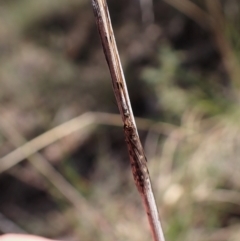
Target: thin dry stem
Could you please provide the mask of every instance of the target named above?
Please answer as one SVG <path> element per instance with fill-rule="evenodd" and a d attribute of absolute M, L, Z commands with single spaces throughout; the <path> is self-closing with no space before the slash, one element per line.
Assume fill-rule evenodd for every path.
<path fill-rule="evenodd" d="M 0 173 L 5 171 L 7 170 L 21 161 L 42 149 L 43 148 L 64 137 L 74 132 L 83 128 L 87 128 L 85 127 L 92 123 L 93 123 L 93 119 L 92 115 L 84 114 L 86 115 L 83 115 L 78 118 L 72 119 L 68 125 L 65 124 L 65 123 L 59 126 L 54 128 L 50 131 L 43 134 L 29 142 L 22 141 L 21 143 L 25 143 L 23 144 L 19 144 L 19 143 L 15 146 L 20 146 L 12 152 L 5 156 L 0 159 Z M 7 122 L 2 119 L 1 126 L 6 126 Z M 4 127 L 3 130 L 4 132 Z"/>
<path fill-rule="evenodd" d="M 75 207 L 78 211 L 76 214 L 78 219 L 78 214 L 81 213 L 86 212 L 85 218 L 85 222 L 92 223 L 93 220 L 97 226 L 98 224 L 100 228 L 104 232 L 106 232 L 114 236 L 114 232 L 110 232 L 113 228 L 111 224 L 107 222 L 103 215 L 97 210 L 90 206 L 83 196 L 58 172 L 54 169 L 50 163 L 44 158 L 44 156 L 39 153 L 35 153 L 36 149 L 33 142 L 33 146 L 29 145 L 25 150 L 28 154 L 28 158 L 30 162 L 36 169 L 40 173 L 60 192 L 65 199 Z M 9 120 L 2 118 L 0 122 L 0 127 L 1 131 L 10 142 L 15 146 L 19 146 L 26 142 L 24 138 L 14 127 Z M 46 144 L 47 137 L 43 135 L 42 141 Z M 59 134 L 55 128 L 52 134 Z M 72 131 L 77 127 L 72 123 Z M 61 134 L 66 134 L 67 130 L 64 128 L 65 132 L 60 133 Z M 33 148 L 34 153 L 31 153 L 31 148 Z M 3 158 L 3 162 L 8 160 Z M 55 136 L 51 138 L 56 138 Z M 21 154 L 21 152 L 18 153 Z"/>
<path fill-rule="evenodd" d="M 182 1 L 176 0 L 163 0 L 167 3 L 177 9 L 181 12 L 185 14 L 187 16 L 192 19 L 203 28 L 208 30 L 209 28 L 209 19 L 210 17 L 208 13 L 207 13 L 199 7 L 194 3 L 188 0 L 180 0 Z"/>
<path fill-rule="evenodd" d="M 217 45 L 220 53 L 222 57 L 223 65 L 224 63 L 225 68 L 229 75 L 233 84 L 237 87 L 239 87 L 239 77 L 240 73 L 239 69 L 239 65 L 231 45 L 225 35 L 225 22 L 223 14 L 221 13 L 222 7 L 220 1 L 216 0 L 205 0 L 209 13 L 212 17 L 210 24 L 212 32 L 213 32 L 214 38 Z"/>
<path fill-rule="evenodd" d="M 0 159 L 0 173 L 6 171 L 23 160 L 44 148 L 61 139 L 77 131 L 85 130 L 92 125 L 105 125 L 122 126 L 122 122 L 118 115 L 114 114 L 93 112 L 88 112 L 62 124 L 46 132 L 23 144 L 5 156 Z M 171 124 L 163 123 L 156 123 L 150 120 L 142 118 L 137 118 L 137 122 L 139 126 L 142 130 L 146 130 L 153 126 L 151 130 L 163 134 L 168 135 L 174 130 L 179 128 Z"/>
<path fill-rule="evenodd" d="M 237 59 L 235 55 L 231 45 L 225 35 L 225 22 L 223 14 L 221 12 L 221 4 L 219 0 L 205 0 L 208 12 L 205 11 L 192 2 L 188 0 L 180 0 L 182 1 L 174 0 L 163 0 L 174 7 L 187 16 L 193 20 L 203 28 L 212 32 L 214 40 L 218 48 L 221 55 L 224 66 L 233 84 L 239 87 L 239 76 L 240 74 Z"/>
<path fill-rule="evenodd" d="M 0 229 L 1 233 L 11 233 L 26 234 L 27 232 L 20 227 L 14 222 L 6 217 L 6 216 L 1 213 L 0 214 Z"/>
<path fill-rule="evenodd" d="M 109 68 L 112 79 L 112 84 L 119 111 L 121 115 L 123 123 L 126 143 L 127 144 L 132 171 L 136 186 L 142 198 L 150 225 L 153 237 L 155 241 L 165 241 L 155 200 L 153 193 L 149 174 L 147 166 L 147 160 L 141 143 L 139 137 L 130 101 L 126 83 L 122 68 L 122 67 L 115 40 L 107 4 L 105 0 L 92 0 L 92 3 L 96 20 L 96 22 L 101 39 L 104 52 Z"/>

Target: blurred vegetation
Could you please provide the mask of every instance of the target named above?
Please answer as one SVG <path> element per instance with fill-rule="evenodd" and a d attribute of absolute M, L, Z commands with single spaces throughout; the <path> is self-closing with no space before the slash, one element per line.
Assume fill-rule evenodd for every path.
<path fill-rule="evenodd" d="M 3 157 L 19 146 L 63 123 L 67 122 L 80 115 L 78 130 L 62 138 L 57 136 L 54 143 L 46 145 L 27 159 L 2 172 L 3 158 L 0 161 L 0 232 L 26 232 L 63 240 L 151 240 L 149 228 L 139 195 L 133 183 L 121 125 L 115 115 L 102 113 L 118 113 L 112 90 L 110 77 L 95 24 L 90 1 L 80 0 L 7 0 L 0 0 L 0 152 Z M 239 122 L 240 118 L 239 103 L 240 4 L 238 0 L 219 1 L 215 0 L 196 1 L 158 0 L 153 1 L 153 8 L 141 8 L 140 1 L 109 1 L 110 13 L 135 115 L 142 118 L 137 121 L 148 159 L 148 164 L 167 241 L 189 240 L 200 241 L 238 241 L 240 233 L 240 131 Z M 70 122 L 65 128 L 72 128 L 74 123 Z"/>

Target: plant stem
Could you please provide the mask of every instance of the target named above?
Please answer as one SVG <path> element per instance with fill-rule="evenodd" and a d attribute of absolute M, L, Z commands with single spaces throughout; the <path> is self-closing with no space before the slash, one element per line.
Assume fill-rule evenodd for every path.
<path fill-rule="evenodd" d="M 149 221 L 154 241 L 165 241 L 164 237 L 154 196 L 152 190 L 150 178 L 147 166 L 147 162 L 142 145 L 140 141 L 128 93 L 127 87 L 120 60 L 111 23 L 107 4 L 105 0 L 92 0 L 92 3 L 96 20 L 96 22 L 101 39 L 104 52 L 109 68 L 112 79 L 113 90 L 122 119 L 124 128 L 125 139 L 127 144 L 131 165 L 133 176 L 138 190 L 141 195 Z"/>

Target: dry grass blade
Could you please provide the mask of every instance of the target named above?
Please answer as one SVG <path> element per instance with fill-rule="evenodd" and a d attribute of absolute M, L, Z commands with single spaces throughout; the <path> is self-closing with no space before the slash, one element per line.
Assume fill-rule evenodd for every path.
<path fill-rule="evenodd" d="M 21 161 L 42 149 L 43 148 L 64 137 L 82 128 L 87 128 L 85 127 L 91 124 L 92 124 L 94 120 L 92 119 L 94 118 L 91 114 L 85 113 L 87 114 L 81 115 L 81 116 L 71 120 L 66 126 L 66 123 L 65 123 L 52 129 L 51 131 L 46 132 L 38 137 L 29 142 L 27 142 L 20 146 L 18 143 L 19 147 L 15 150 L 7 155 L 1 158 L 0 159 L 0 173 L 5 171 L 7 170 Z M 2 121 L 0 125 L 6 125 L 7 123 Z M 9 129 L 11 128 L 6 128 Z"/>
<path fill-rule="evenodd" d="M 217 45 L 220 53 L 222 57 L 222 60 L 226 70 L 230 76 L 231 80 L 236 87 L 239 87 L 239 64 L 235 56 L 234 51 L 230 43 L 230 42 L 225 35 L 225 25 L 226 23 L 224 17 L 222 13 L 222 7 L 221 2 L 215 0 L 213 1 L 209 0 L 205 0 L 207 8 L 209 12 L 209 13 L 212 17 L 213 18 L 210 24 L 212 32 L 213 32 L 214 38 Z"/>
<path fill-rule="evenodd" d="M 11 220 L 6 217 L 6 216 L 1 213 L 0 214 L 0 231 L 3 233 L 19 233 L 23 234 L 28 233 L 24 230 Z"/>
<path fill-rule="evenodd" d="M 83 212 L 88 214 L 84 216 L 85 217 L 84 222 L 90 225 L 92 221 L 99 225 L 99 229 L 103 232 L 107 232 L 112 235 L 112 238 L 115 239 L 113 232 L 110 232 L 113 228 L 111 224 L 107 222 L 107 221 L 101 213 L 88 204 L 87 200 L 62 176 L 59 172 L 54 169 L 50 163 L 46 160 L 44 156 L 37 152 L 38 153 L 32 152 L 28 157 L 28 158 L 35 169 L 45 177 L 62 195 L 67 201 L 73 205 L 77 211 L 76 214 L 77 219 L 80 212 L 83 216 Z M 10 121 L 3 118 L 0 122 L 0 130 L 6 137 L 10 142 L 16 146 L 19 146 L 26 142 L 24 138 L 14 127 L 10 122 Z M 30 146 L 24 150 L 29 153 L 31 151 Z M 76 125 L 72 125 L 72 132 L 76 127 Z M 69 131 L 65 130 L 65 132 L 60 132 L 62 135 Z M 60 133 L 55 130 L 54 134 Z M 39 143 L 44 143 L 43 141 Z M 36 151 L 36 148 L 33 149 Z M 21 154 L 21 152 L 18 153 Z"/>
<path fill-rule="evenodd" d="M 86 130 L 89 126 L 94 125 L 103 125 L 122 126 L 121 119 L 120 121 L 119 115 L 106 113 L 96 112 L 89 112 L 83 114 L 60 125 L 46 132 L 23 144 L 5 156 L 0 159 L 0 173 L 8 170 L 30 156 L 51 144 L 77 131 L 82 130 Z M 146 130 L 152 127 L 152 131 L 167 135 L 180 127 L 165 123 L 155 123 L 147 119 L 141 118 L 137 118 L 137 123 L 141 129 Z"/>
<path fill-rule="evenodd" d="M 165 2 L 174 7 L 187 16 L 193 20 L 203 28 L 207 30 L 211 30 L 216 44 L 222 57 L 222 60 L 226 70 L 228 73 L 233 83 L 238 87 L 239 83 L 238 79 L 239 73 L 238 62 L 235 56 L 231 45 L 225 35 L 225 20 L 223 14 L 221 13 L 222 9 L 221 2 L 214 0 L 205 0 L 206 5 L 208 10 L 208 12 L 202 9 L 194 3 L 188 0 L 184 0 L 180 1 L 176 0 L 164 0 Z"/>
<path fill-rule="evenodd" d="M 139 137 L 136 125 L 131 106 L 126 84 L 118 52 L 112 27 L 107 5 L 106 0 L 92 0 L 93 7 L 97 25 L 105 55 L 110 71 L 114 93 L 121 116 L 123 121 L 125 138 L 127 144 L 134 180 L 143 200 L 153 236 L 155 241 L 164 241 L 164 237 L 155 200 L 152 190 L 148 169 L 146 164 L 147 160 L 144 153 Z"/>
<path fill-rule="evenodd" d="M 211 16 L 194 3 L 188 0 L 180 0 L 182 1 L 174 0 L 163 0 L 167 3 L 177 9 L 181 12 L 185 14 L 187 16 L 192 19 L 203 28 L 207 30 L 209 30 L 209 20 L 211 17 Z"/>

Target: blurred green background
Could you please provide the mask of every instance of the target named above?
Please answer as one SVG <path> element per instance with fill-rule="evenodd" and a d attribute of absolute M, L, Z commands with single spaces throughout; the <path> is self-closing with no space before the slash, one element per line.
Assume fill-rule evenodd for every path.
<path fill-rule="evenodd" d="M 133 182 L 120 119 L 112 90 L 110 77 L 96 28 L 90 0 L 0 0 L 0 210 L 0 234 L 11 232 L 30 233 L 62 240 L 107 240 L 151 240 L 149 228 L 139 195 Z M 146 153 L 153 186 L 167 241 L 238 241 L 240 236 L 240 113 L 239 109 L 240 67 L 239 63 L 240 43 L 240 2 L 236 0 L 192 0 L 153 0 L 130 0 L 112 1 L 108 0 L 110 13 L 135 115 L 140 134 Z"/>

